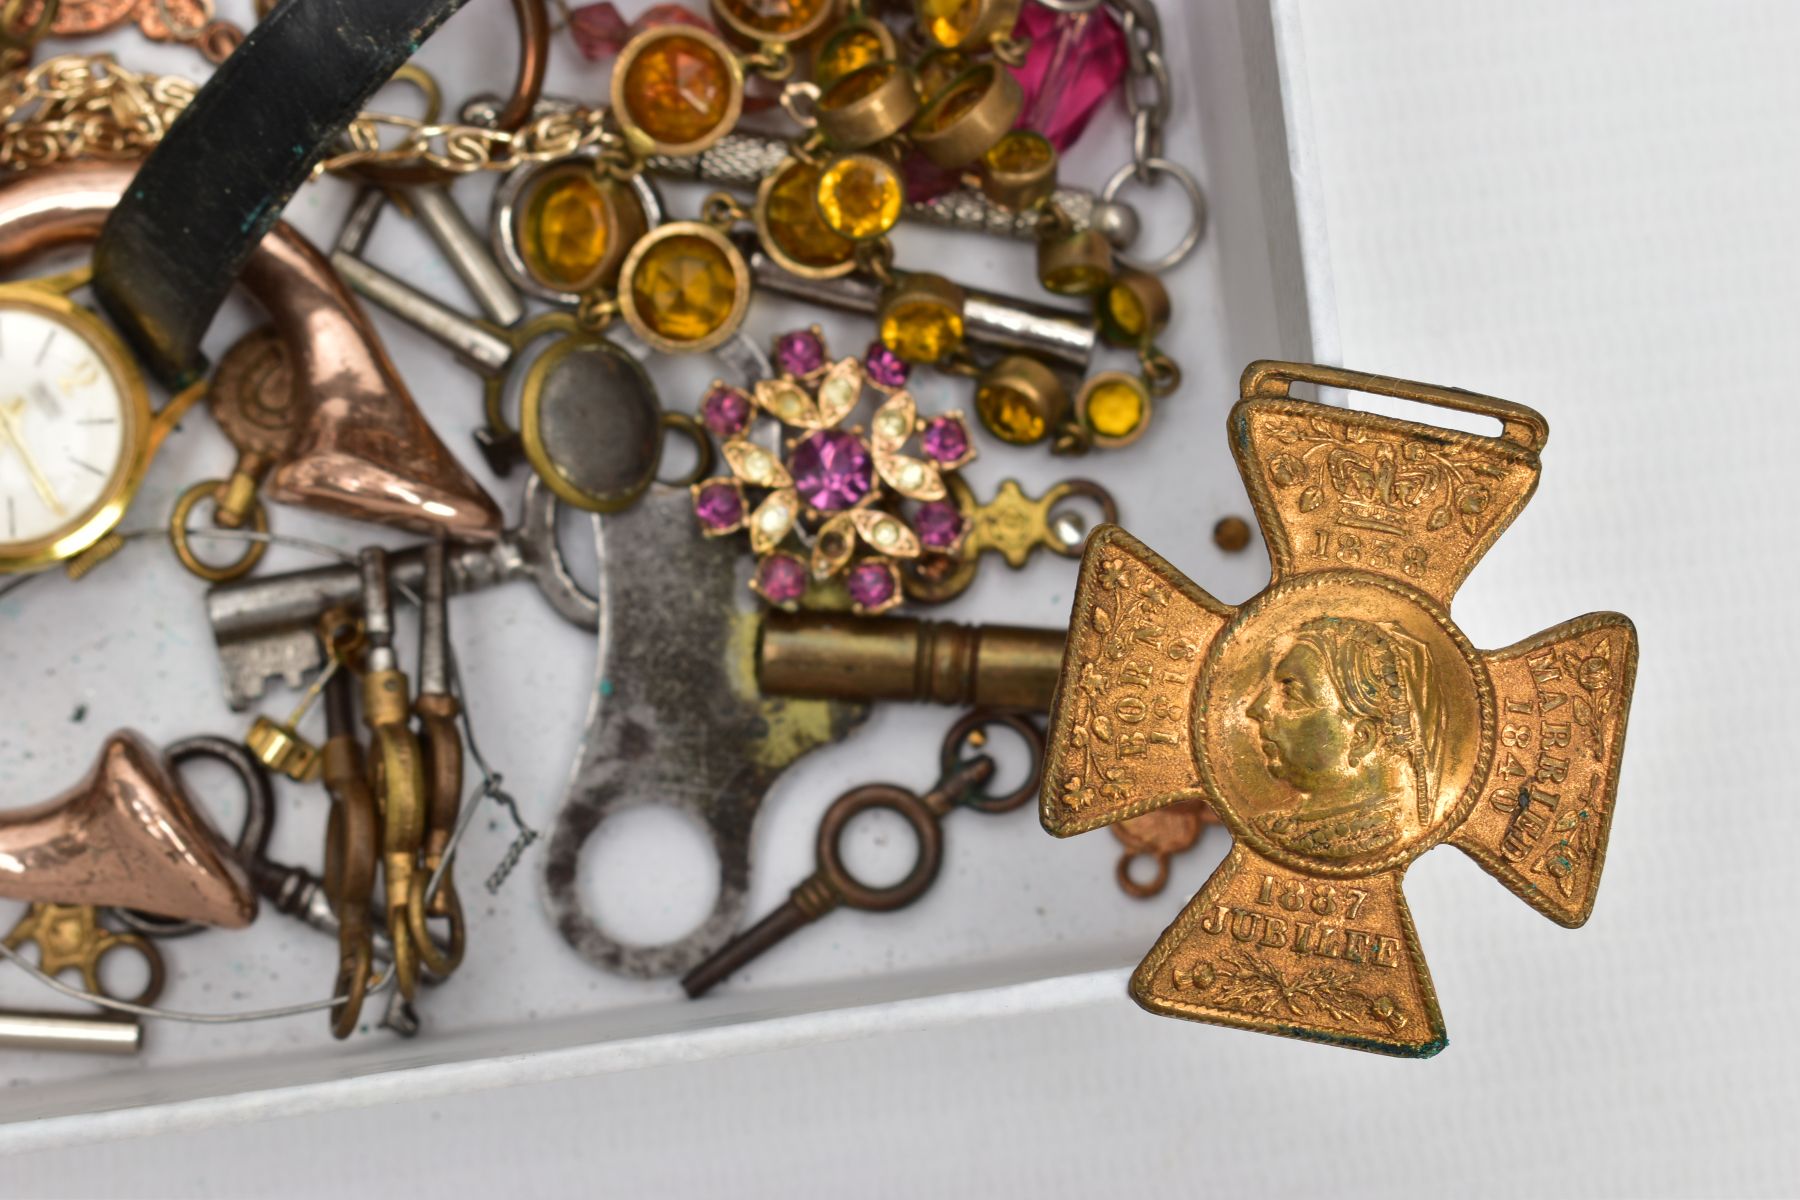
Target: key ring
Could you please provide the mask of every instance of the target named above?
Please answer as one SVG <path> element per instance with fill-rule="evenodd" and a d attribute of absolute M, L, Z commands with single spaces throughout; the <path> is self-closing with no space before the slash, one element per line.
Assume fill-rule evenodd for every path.
<path fill-rule="evenodd" d="M 817 840 L 818 880 L 823 886 L 834 889 L 844 905 L 865 911 L 886 913 L 914 902 L 931 887 L 941 867 L 943 848 L 941 819 L 915 794 L 893 785 L 873 784 L 857 788 L 833 801 L 819 827 Z M 853 875 L 843 862 L 841 840 L 850 822 L 861 813 L 880 809 L 891 811 L 907 822 L 917 838 L 917 856 L 909 873 L 898 882 L 881 888 L 864 884 Z"/>
<path fill-rule="evenodd" d="M 1034 722 L 1022 713 L 974 710 L 959 718 L 947 733 L 940 758 L 940 771 L 946 779 L 965 764 L 985 757 L 965 759 L 962 752 L 966 745 L 981 746 L 985 741 L 985 730 L 996 725 L 1010 729 L 1024 739 L 1030 758 L 1030 769 L 1025 780 L 1014 791 L 995 797 L 980 789 L 993 776 L 991 771 L 972 788 L 964 792 L 958 801 L 962 806 L 986 813 L 999 813 L 1013 810 L 1034 799 L 1039 792 L 1045 752 L 1044 734 Z"/>
<path fill-rule="evenodd" d="M 254 871 L 254 864 L 263 858 L 272 835 L 274 812 L 273 794 L 267 774 L 242 744 L 226 738 L 201 734 L 178 741 L 166 747 L 164 754 L 174 771 L 170 772 L 179 781 L 179 768 L 195 759 L 206 758 L 223 764 L 237 776 L 244 790 L 244 816 L 233 848 L 244 869 Z M 211 927 L 198 922 L 168 918 L 136 910 L 112 907 L 108 912 L 133 932 L 158 938 L 186 936 Z"/>
<path fill-rule="evenodd" d="M 214 564 L 202 560 L 193 550 L 190 539 L 197 532 L 189 528 L 188 520 L 196 506 L 204 499 L 220 500 L 227 485 L 225 480 L 207 479 L 190 486 L 180 494 L 172 511 L 169 524 L 169 537 L 178 561 L 192 574 L 210 583 L 230 582 L 248 575 L 266 554 L 269 543 L 263 540 L 248 540 L 240 557 L 230 563 Z M 251 525 L 256 534 L 267 534 L 269 527 L 267 512 L 260 498 L 253 498 L 250 511 Z M 206 537 L 205 530 L 200 530 L 197 535 Z"/>
<path fill-rule="evenodd" d="M 1187 231 L 1171 251 L 1154 260 L 1138 260 L 1121 253 L 1115 255 L 1118 262 L 1135 270 L 1156 274 L 1172 269 L 1186 259 L 1200 241 L 1207 223 L 1208 209 L 1204 194 L 1198 181 L 1188 169 L 1176 161 L 1160 157 L 1144 159 L 1143 167 L 1149 171 L 1152 179 L 1159 173 L 1174 178 L 1188 195 L 1192 213 Z M 1120 167 L 1105 184 L 1100 193 L 1101 201 L 1112 204 L 1126 183 L 1137 176 L 1138 166 L 1137 162 L 1128 162 Z"/>
<path fill-rule="evenodd" d="M 1050 519 L 1062 502 L 1072 497 L 1079 497 L 1093 500 L 1101 510 L 1102 523 L 1117 523 L 1118 513 L 1116 502 L 1110 492 L 1098 483 L 1085 478 L 1072 478 L 1055 484 L 1042 498 L 1043 509 L 1046 514 L 1044 543 L 1053 553 L 1066 558 L 1081 558 L 1089 536 L 1085 530 L 1076 538 L 1065 538 L 1057 521 Z"/>

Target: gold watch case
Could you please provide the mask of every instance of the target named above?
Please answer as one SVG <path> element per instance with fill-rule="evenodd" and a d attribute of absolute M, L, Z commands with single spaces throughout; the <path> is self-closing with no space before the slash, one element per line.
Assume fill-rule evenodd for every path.
<path fill-rule="evenodd" d="M 0 573 L 30 571 L 73 559 L 104 539 L 118 524 L 141 483 L 152 456 L 185 405 L 171 405 L 160 415 L 152 415 L 144 377 L 121 338 L 92 310 L 70 299 L 69 294 L 89 281 L 92 271 L 86 267 L 60 275 L 0 284 L 0 309 L 33 311 L 66 328 L 91 346 L 112 376 L 121 398 L 122 450 L 100 496 L 46 536 L 15 542 L 0 541 Z"/>

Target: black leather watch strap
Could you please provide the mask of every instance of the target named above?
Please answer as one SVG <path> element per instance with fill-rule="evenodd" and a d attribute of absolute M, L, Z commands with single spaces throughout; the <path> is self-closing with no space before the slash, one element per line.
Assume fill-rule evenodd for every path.
<path fill-rule="evenodd" d="M 278 218 L 294 192 L 365 102 L 465 0 L 283 0 L 223 63 L 144 163 L 101 232 L 94 259 L 96 292 L 154 376 L 170 388 L 183 386 L 205 369 L 198 345 L 247 256 Z"/>

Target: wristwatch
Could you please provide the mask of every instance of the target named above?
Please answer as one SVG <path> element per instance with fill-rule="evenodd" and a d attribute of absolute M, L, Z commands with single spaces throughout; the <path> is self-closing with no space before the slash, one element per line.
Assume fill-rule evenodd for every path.
<path fill-rule="evenodd" d="M 90 268 L 0 286 L 0 557 L 0 571 L 29 570 L 76 557 L 106 537 L 119 522 L 157 447 L 202 388 L 188 389 L 156 415 L 151 412 L 144 375 L 118 335 L 93 311 L 71 297 L 90 280 Z"/>

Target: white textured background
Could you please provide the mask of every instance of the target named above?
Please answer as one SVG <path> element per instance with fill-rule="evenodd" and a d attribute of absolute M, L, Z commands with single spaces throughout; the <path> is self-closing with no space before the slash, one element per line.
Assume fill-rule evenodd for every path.
<path fill-rule="evenodd" d="M 1792 863 L 1800 827 L 1789 766 L 1796 654 L 1778 621 L 1792 620 L 1791 452 L 1800 429 L 1787 384 L 1800 316 L 1793 223 L 1800 212 L 1800 8 L 1782 3 L 1444 3 L 1296 1 L 1343 361 L 1363 369 L 1450 383 L 1523 401 L 1548 414 L 1552 429 L 1539 496 L 1468 583 L 1456 614 L 1477 645 L 1501 645 L 1582 610 L 1616 607 L 1638 621 L 1643 651 L 1612 849 L 1595 919 L 1576 933 L 1553 927 L 1448 849 L 1414 867 L 1408 888 L 1450 1031 L 1450 1049 L 1429 1063 L 1401 1062 L 1145 1017 L 1121 999 L 1103 1006 L 462 1097 L 19 1157 L 0 1168 L 0 1187 L 21 1194 L 549 1194 L 880 1195 L 1351 1194 L 1731 1195 L 1800 1192 Z"/>

